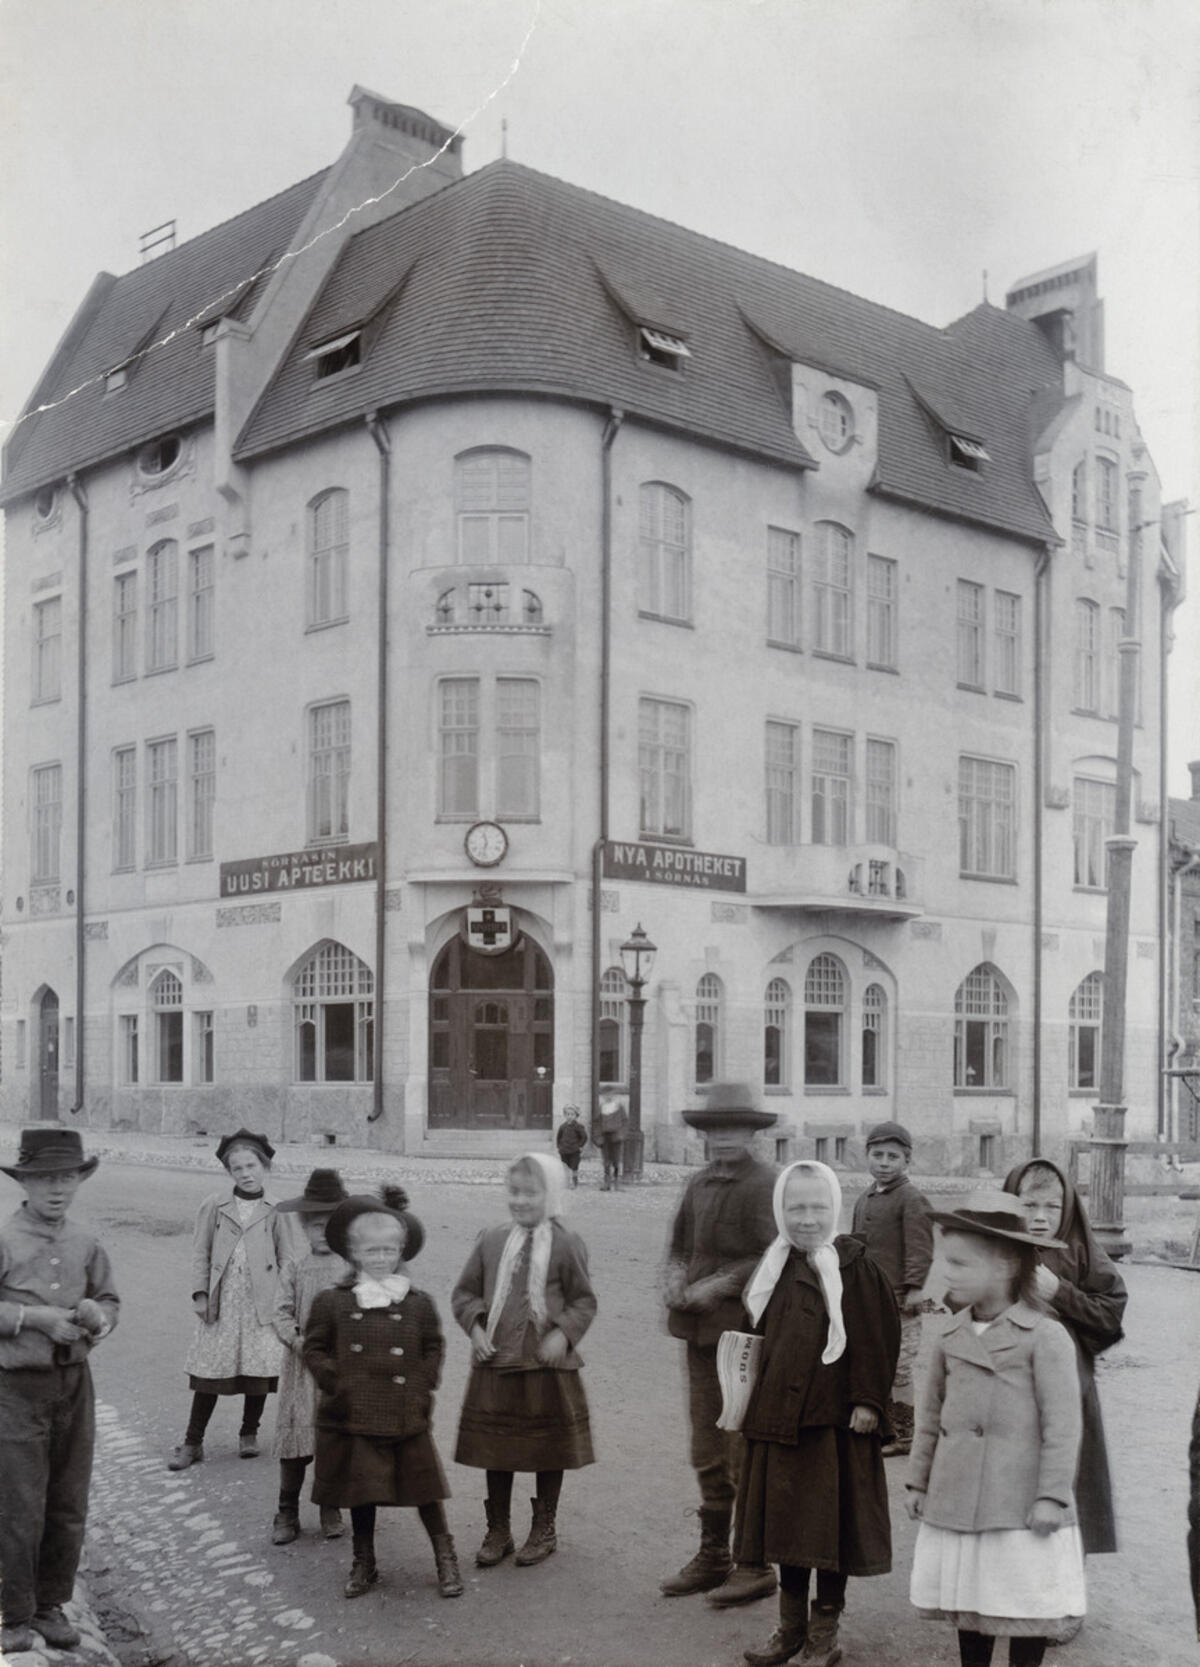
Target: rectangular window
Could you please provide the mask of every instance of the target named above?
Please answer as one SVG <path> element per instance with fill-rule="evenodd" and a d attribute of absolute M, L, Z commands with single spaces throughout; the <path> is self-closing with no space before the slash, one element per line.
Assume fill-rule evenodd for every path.
<path fill-rule="evenodd" d="M 214 1032 L 212 1011 L 200 1011 L 193 1014 L 193 1078 L 198 1085 L 211 1084 L 214 1080 Z"/>
<path fill-rule="evenodd" d="M 188 660 L 195 661 L 211 657 L 214 650 L 214 552 L 212 546 L 189 552 L 189 571 L 187 641 Z"/>
<path fill-rule="evenodd" d="M 1015 843 L 1015 806 L 1016 773 L 1013 765 L 961 755 L 959 763 L 960 872 L 964 875 L 991 878 L 1014 879 L 1016 874 Z"/>
<path fill-rule="evenodd" d="M 62 1065 L 64 1069 L 72 1069 L 75 1064 L 75 1047 L 76 1043 L 75 1020 L 73 1016 L 65 1016 L 62 1021 L 63 1032 L 62 1055 Z"/>
<path fill-rule="evenodd" d="M 348 837 L 348 807 L 351 758 L 351 709 L 349 700 L 340 700 L 311 708 L 309 714 L 309 792 L 308 839 L 310 843 Z"/>
<path fill-rule="evenodd" d="M 151 551 L 147 559 L 147 628 L 146 671 L 152 672 L 173 668 L 177 662 L 177 548 L 172 542 Z"/>
<path fill-rule="evenodd" d="M 897 843 L 896 820 L 896 749 L 894 744 L 885 740 L 868 739 L 866 746 L 866 788 L 865 809 L 866 823 L 865 836 L 868 843 L 895 847 Z"/>
<path fill-rule="evenodd" d="M 119 1065 L 120 1081 L 126 1085 L 136 1085 L 139 1081 L 139 1049 L 138 1016 L 134 1014 L 121 1015 L 119 1022 Z"/>
<path fill-rule="evenodd" d="M 799 759 L 799 735 L 797 725 L 769 720 L 766 724 L 766 839 L 770 845 L 790 845 L 797 842 L 797 779 Z"/>
<path fill-rule="evenodd" d="M 349 493 L 338 487 L 326 492 L 310 506 L 308 516 L 309 558 L 309 575 L 308 622 L 310 626 L 326 625 L 347 617 L 347 573 L 349 549 L 348 517 Z"/>
<path fill-rule="evenodd" d="M 497 448 L 466 453 L 455 460 L 460 562 L 467 565 L 524 563 L 528 558 L 531 497 L 531 460 L 522 453 Z"/>
<path fill-rule="evenodd" d="M 846 530 L 832 523 L 822 523 L 817 530 L 819 535 L 814 559 L 813 598 L 814 605 L 813 646 L 815 650 L 838 657 L 849 658 L 852 652 L 852 605 L 851 574 L 852 538 Z"/>
<path fill-rule="evenodd" d="M 1077 709 L 1084 712 L 1096 712 L 1099 708 L 1099 655 L 1100 609 L 1094 602 L 1082 598 L 1076 600 L 1075 609 L 1076 641 L 1075 650 L 1074 702 Z"/>
<path fill-rule="evenodd" d="M 115 870 L 130 870 L 136 866 L 136 747 L 129 746 L 116 749 L 113 755 L 113 790 L 114 796 L 113 819 L 113 866 Z"/>
<path fill-rule="evenodd" d="M 25 1020 L 19 1019 L 16 1026 L 16 1050 L 15 1065 L 17 1069 L 25 1069 L 27 1065 L 27 1033 Z"/>
<path fill-rule="evenodd" d="M 215 733 L 211 730 L 193 732 L 188 738 L 189 766 L 188 855 L 192 859 L 212 858 L 213 852 L 213 814 L 215 799 Z"/>
<path fill-rule="evenodd" d="M 1098 457 L 1096 466 L 1097 470 L 1097 524 L 1101 529 L 1114 532 L 1118 531 L 1117 516 L 1117 484 L 1118 474 L 1116 464 L 1108 459 Z"/>
<path fill-rule="evenodd" d="M 132 680 L 137 674 L 136 635 L 137 627 L 137 573 L 130 571 L 116 576 L 114 580 L 113 611 L 113 683 Z"/>
<path fill-rule="evenodd" d="M 146 752 L 147 811 L 146 860 L 148 866 L 171 864 L 177 860 L 177 740 L 172 737 L 147 743 Z"/>
<path fill-rule="evenodd" d="M 960 579 L 957 585 L 957 680 L 960 685 L 982 689 L 984 685 L 984 642 L 985 586 Z"/>
<path fill-rule="evenodd" d="M 1105 841 L 1113 834 L 1116 803 L 1116 784 L 1076 777 L 1073 788 L 1074 883 L 1078 886 L 1093 889 L 1106 889 L 1108 884 L 1108 853 Z"/>
<path fill-rule="evenodd" d="M 35 604 L 33 609 L 34 623 L 32 696 L 34 703 L 61 699 L 62 597 L 54 597 Z"/>
<path fill-rule="evenodd" d="M 812 794 L 811 799 L 813 844 L 842 845 L 850 844 L 852 757 L 852 736 L 823 730 L 813 730 Z"/>
<path fill-rule="evenodd" d="M 768 527 L 768 608 L 767 635 L 770 642 L 791 647 L 800 646 L 800 562 L 801 542 L 799 534 L 775 527 Z"/>
<path fill-rule="evenodd" d="M 644 697 L 639 702 L 640 831 L 644 834 L 675 838 L 690 838 L 691 767 L 690 762 L 690 708 L 680 703 Z"/>
<path fill-rule="evenodd" d="M 994 656 L 993 671 L 995 692 L 1016 696 L 1020 694 L 1021 661 L 1021 599 L 1019 595 L 998 590 L 994 594 Z"/>
<path fill-rule="evenodd" d="M 155 1068 L 154 1081 L 166 1084 L 183 1082 L 183 1025 L 184 1015 L 180 1009 L 154 1012 Z"/>
<path fill-rule="evenodd" d="M 540 689 L 536 680 L 523 678 L 499 678 L 496 687 L 496 816 L 536 820 L 540 812 Z"/>
<path fill-rule="evenodd" d="M 54 882 L 60 878 L 60 854 L 62 815 L 62 769 L 59 763 L 36 767 L 32 772 L 32 825 L 31 880 L 33 884 Z"/>
<path fill-rule="evenodd" d="M 472 817 L 479 814 L 479 744 L 480 710 L 479 682 L 477 678 L 443 679 L 439 687 L 439 780 L 438 815 L 449 818 Z"/>
<path fill-rule="evenodd" d="M 895 560 L 868 554 L 867 565 L 867 664 L 884 669 L 895 669 L 898 661 L 897 623 L 897 564 Z"/>
<path fill-rule="evenodd" d="M 640 549 L 639 604 L 641 611 L 674 621 L 688 621 L 691 616 L 691 525 L 689 501 L 683 494 L 665 483 L 651 482 L 640 487 L 639 516 Z"/>

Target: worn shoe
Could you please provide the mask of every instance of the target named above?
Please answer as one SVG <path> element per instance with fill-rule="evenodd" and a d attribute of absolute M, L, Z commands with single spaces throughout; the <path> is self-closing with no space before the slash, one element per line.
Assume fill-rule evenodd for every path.
<path fill-rule="evenodd" d="M 365 1594 L 378 1579 L 378 1571 L 373 1551 L 356 1547 L 353 1559 L 350 1575 L 344 1587 L 344 1598 L 353 1599 Z"/>
<path fill-rule="evenodd" d="M 204 1449 L 202 1443 L 194 1444 L 183 1442 L 175 1447 L 166 1467 L 174 1472 L 184 1470 L 192 1465 L 204 1462 Z"/>
<path fill-rule="evenodd" d="M 752 1667 L 778 1667 L 800 1654 L 806 1643 L 806 1628 L 786 1625 L 782 1621 L 760 1649 L 746 1649 L 743 1653 L 745 1661 Z"/>
<path fill-rule="evenodd" d="M 55 1605 L 36 1612 L 30 1624 L 35 1632 L 39 1633 L 46 1643 L 55 1649 L 70 1650 L 76 1648 L 81 1642 L 81 1634 L 68 1620 L 61 1605 Z"/>
<path fill-rule="evenodd" d="M 776 1577 L 772 1568 L 741 1564 L 736 1564 L 721 1585 L 709 1591 L 706 1601 L 710 1606 L 721 1608 L 744 1604 L 773 1595 L 777 1588 Z"/>
<path fill-rule="evenodd" d="M 256 1432 L 242 1432 L 239 1436 L 239 1456 L 245 1460 L 259 1456 L 260 1450 Z"/>
<path fill-rule="evenodd" d="M 543 1500 L 534 1497 L 531 1501 L 532 1511 L 532 1520 L 529 1534 L 525 1542 L 516 1554 L 515 1561 L 518 1566 L 529 1566 L 542 1562 L 558 1550 L 555 1527 L 556 1509 Z"/>
<path fill-rule="evenodd" d="M 344 1532 L 344 1522 L 340 1509 L 333 1507 L 320 1507 L 320 1525 L 322 1534 L 325 1539 L 335 1539 L 341 1537 Z"/>
<path fill-rule="evenodd" d="M 464 1588 L 459 1569 L 453 1537 L 447 1533 L 434 1535 L 432 1540 L 440 1595 L 444 1598 L 452 1598 L 462 1595 Z"/>
<path fill-rule="evenodd" d="M 729 1550 L 731 1511 L 703 1508 L 699 1512 L 701 1527 L 700 1550 L 679 1572 L 660 1583 L 660 1591 L 667 1596 L 689 1595 L 719 1588 L 728 1578 L 733 1567 Z"/>
<path fill-rule="evenodd" d="M 280 1509 L 274 1516 L 272 1527 L 272 1544 L 277 1545 L 285 1545 L 291 1543 L 298 1537 L 300 1529 L 298 1511 L 290 1509 Z"/>
<path fill-rule="evenodd" d="M 810 1612 L 807 1640 L 800 1658 L 805 1667 L 835 1667 L 842 1659 L 842 1652 L 838 1644 L 838 1626 L 840 1607 L 830 1607 L 814 1602 Z"/>
<path fill-rule="evenodd" d="M 488 1525 L 486 1534 L 476 1554 L 475 1561 L 478 1567 L 493 1567 L 516 1549 L 511 1532 L 509 1511 L 501 1509 L 490 1500 L 485 1500 L 485 1509 Z"/>
<path fill-rule="evenodd" d="M 17 1625 L 4 1625 L 0 1631 L 0 1652 L 5 1656 L 29 1652 L 37 1649 L 40 1641 L 39 1636 L 28 1623 Z"/>

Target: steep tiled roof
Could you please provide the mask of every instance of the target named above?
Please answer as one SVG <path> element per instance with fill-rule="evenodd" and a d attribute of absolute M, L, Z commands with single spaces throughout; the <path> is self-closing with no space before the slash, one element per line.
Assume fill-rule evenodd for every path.
<path fill-rule="evenodd" d="M 325 176 L 323 171 L 119 278 L 102 277 L 93 287 L 25 409 L 52 406 L 17 423 L 5 452 L 3 496 L 6 500 L 213 413 L 214 397 L 213 355 L 200 348 L 199 330 L 185 326 L 199 316 L 214 318 L 230 313 L 243 316 L 260 283 L 251 280 L 287 249 Z M 127 386 L 115 393 L 104 393 L 104 377 L 143 346 L 152 349 L 129 366 Z M 175 331 L 179 332 L 163 347 L 152 346 Z"/>
<path fill-rule="evenodd" d="M 793 431 L 780 365 L 790 358 L 827 367 L 880 389 L 878 492 L 1040 541 L 1054 534 L 1031 477 L 1030 393 L 1061 379 L 1060 368 L 1034 326 L 992 309 L 999 326 L 969 318 L 944 331 L 692 232 L 510 162 L 497 162 L 352 238 L 237 444 L 240 458 L 254 457 L 377 408 L 440 395 L 493 389 L 553 395 L 622 408 L 631 416 L 798 467 L 814 462 Z M 407 273 L 402 292 L 379 316 L 359 368 L 318 382 L 307 356 L 315 345 L 359 323 Z M 680 374 L 638 361 L 635 322 L 652 323 L 685 339 L 691 354 Z M 935 412 L 984 444 L 991 460 L 978 473 L 951 466 Z"/>

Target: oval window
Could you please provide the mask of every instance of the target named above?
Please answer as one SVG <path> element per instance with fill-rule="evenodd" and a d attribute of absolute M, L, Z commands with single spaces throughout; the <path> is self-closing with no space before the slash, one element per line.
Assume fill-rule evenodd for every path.
<path fill-rule="evenodd" d="M 141 473 L 150 476 L 163 474 L 177 462 L 181 453 L 182 445 L 179 435 L 170 435 L 150 442 L 142 448 L 138 455 L 138 466 Z"/>
<path fill-rule="evenodd" d="M 819 430 L 823 441 L 831 451 L 840 452 L 846 449 L 854 437 L 854 419 L 851 404 L 839 393 L 829 390 L 822 398 L 819 414 Z"/>
<path fill-rule="evenodd" d="M 34 498 L 34 508 L 37 519 L 44 521 L 51 517 L 55 509 L 57 501 L 57 488 L 51 485 L 41 487 Z"/>

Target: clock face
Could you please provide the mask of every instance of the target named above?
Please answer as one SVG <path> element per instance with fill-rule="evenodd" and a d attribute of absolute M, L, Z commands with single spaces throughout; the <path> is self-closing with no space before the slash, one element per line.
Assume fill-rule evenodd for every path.
<path fill-rule="evenodd" d="M 481 821 L 473 825 L 466 833 L 464 843 L 467 854 L 476 865 L 487 867 L 494 866 L 502 860 L 507 851 L 508 839 L 504 829 L 495 822 Z"/>

